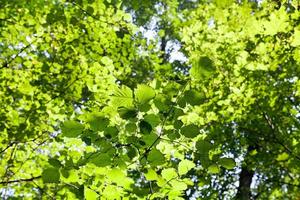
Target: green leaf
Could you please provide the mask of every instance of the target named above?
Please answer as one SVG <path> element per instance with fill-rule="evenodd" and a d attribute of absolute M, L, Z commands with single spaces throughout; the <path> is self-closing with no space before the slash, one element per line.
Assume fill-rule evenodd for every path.
<path fill-rule="evenodd" d="M 212 147 L 212 144 L 207 141 L 203 140 L 200 140 L 196 142 L 196 148 L 198 153 L 203 154 L 207 154 Z"/>
<path fill-rule="evenodd" d="M 150 146 L 157 138 L 158 137 L 157 134 L 156 135 L 153 131 L 152 133 L 146 134 L 143 135 L 141 139 L 142 139 L 142 140 L 145 144 L 146 146 Z"/>
<path fill-rule="evenodd" d="M 173 140 L 177 139 L 181 137 L 178 130 L 174 129 L 176 130 L 164 130 L 164 134 L 166 134 L 169 139 Z"/>
<path fill-rule="evenodd" d="M 105 128 L 104 134 L 106 138 L 111 139 L 118 139 L 116 138 L 119 132 L 119 131 L 116 127 L 108 126 L 110 127 Z"/>
<path fill-rule="evenodd" d="M 264 22 L 264 33 L 267 35 L 275 35 L 279 32 L 287 32 L 289 28 L 289 22 L 288 24 L 289 17 L 286 12 L 283 8 L 280 9 L 275 11 L 269 14 L 269 20 Z"/>
<path fill-rule="evenodd" d="M 48 159 L 49 164 L 56 168 L 58 168 L 62 167 L 62 165 L 60 161 L 56 159 L 52 158 Z"/>
<path fill-rule="evenodd" d="M 283 161 L 288 159 L 289 157 L 289 153 L 288 155 L 285 151 L 284 153 L 279 154 L 276 159 L 278 161 Z"/>
<path fill-rule="evenodd" d="M 109 57 L 105 56 L 101 58 L 101 62 L 105 65 L 107 66 L 112 65 L 113 65 L 113 62 Z"/>
<path fill-rule="evenodd" d="M 113 182 L 118 183 L 116 184 L 123 182 L 126 177 L 126 175 L 122 170 L 114 168 L 107 172 L 106 176 Z"/>
<path fill-rule="evenodd" d="M 217 0 L 215 1 L 217 6 L 223 8 L 223 9 L 229 6 L 233 3 L 234 3 L 234 0 Z"/>
<path fill-rule="evenodd" d="M 19 85 L 19 89 L 21 93 L 28 95 L 32 95 L 34 94 L 34 90 L 35 90 L 33 86 L 32 88 L 32 85 L 27 81 Z"/>
<path fill-rule="evenodd" d="M 127 14 L 124 14 L 123 19 L 128 22 L 131 22 L 132 20 L 132 18 L 130 14 L 129 13 L 125 13 Z"/>
<path fill-rule="evenodd" d="M 137 129 L 137 127 L 135 123 L 128 123 L 127 125 L 126 123 L 125 130 L 130 133 L 135 133 Z"/>
<path fill-rule="evenodd" d="M 163 154 L 158 150 L 156 149 L 152 149 L 149 154 L 147 158 L 147 159 L 153 167 L 154 166 L 155 166 L 163 164 L 165 162 L 165 158 Z"/>
<path fill-rule="evenodd" d="M 102 131 L 108 126 L 109 122 L 109 120 L 103 117 L 99 116 L 95 116 L 91 118 L 88 122 L 91 128 L 91 130 L 96 131 Z"/>
<path fill-rule="evenodd" d="M 147 122 L 143 120 L 141 122 L 140 120 L 139 127 L 142 134 L 150 134 L 152 130 L 152 126 Z"/>
<path fill-rule="evenodd" d="M 94 11 L 94 8 L 90 6 L 89 5 L 86 9 L 86 12 L 91 15 L 93 15 Z"/>
<path fill-rule="evenodd" d="M 166 95 L 160 94 L 156 95 L 156 96 L 154 100 L 154 103 L 155 105 L 160 111 L 165 112 L 169 110 L 171 105 L 171 102 Z"/>
<path fill-rule="evenodd" d="M 123 85 L 119 88 L 116 88 L 113 95 L 112 96 L 112 103 L 115 107 L 119 108 L 118 107 L 132 108 L 133 106 L 133 94 L 132 90 L 128 87 Z"/>
<path fill-rule="evenodd" d="M 187 184 L 181 181 L 173 180 L 169 183 L 172 185 L 172 189 L 180 191 L 186 190 L 187 188 Z"/>
<path fill-rule="evenodd" d="M 155 127 L 160 124 L 160 119 L 158 115 L 153 114 L 149 114 L 145 116 L 144 119 L 144 120 L 150 124 L 151 124 L 152 127 Z"/>
<path fill-rule="evenodd" d="M 97 199 L 99 195 L 94 191 L 86 187 L 84 187 L 84 196 L 86 200 L 97 200 Z"/>
<path fill-rule="evenodd" d="M 214 174 L 219 173 L 220 172 L 220 168 L 217 166 L 219 165 L 213 164 L 208 167 L 208 172 Z"/>
<path fill-rule="evenodd" d="M 129 146 L 127 149 L 127 154 L 130 159 L 132 159 L 136 157 L 138 153 L 136 149 L 136 148 Z"/>
<path fill-rule="evenodd" d="M 62 170 L 61 168 L 61 173 L 64 178 L 68 178 L 70 174 L 68 169 L 63 168 Z"/>
<path fill-rule="evenodd" d="M 225 168 L 228 169 L 233 169 L 236 165 L 236 164 L 234 160 L 235 159 L 229 158 L 222 158 L 219 160 L 219 164 Z"/>
<path fill-rule="evenodd" d="M 94 164 L 99 167 L 103 167 L 107 166 L 111 164 L 111 158 L 108 154 L 104 153 L 99 153 L 91 157 L 91 160 L 90 158 L 89 162 Z"/>
<path fill-rule="evenodd" d="M 77 199 L 83 199 L 84 197 L 84 186 L 82 185 L 77 185 L 77 186 L 75 189 L 74 186 L 72 186 L 68 185 L 69 188 L 72 193 L 75 194 Z"/>
<path fill-rule="evenodd" d="M 84 129 L 84 126 L 78 122 L 77 121 L 73 121 L 69 120 L 71 121 L 66 121 L 63 123 L 62 130 L 62 135 L 66 137 L 76 137 L 80 135 Z"/>
<path fill-rule="evenodd" d="M 167 180 L 167 181 L 174 178 L 178 176 L 175 169 L 173 168 L 170 168 L 162 170 L 161 174 L 163 178 Z"/>
<path fill-rule="evenodd" d="M 125 119 L 129 120 L 127 119 L 135 118 L 137 115 L 137 111 L 135 109 L 131 109 L 123 107 L 119 107 L 121 108 L 118 108 L 118 112 L 121 118 Z"/>
<path fill-rule="evenodd" d="M 187 103 L 188 104 L 189 104 L 193 106 L 198 105 L 199 105 L 204 101 L 205 97 L 205 95 L 195 90 L 187 90 L 189 91 L 185 91 L 183 97 L 179 99 L 178 103 L 181 107 L 185 107 Z"/>
<path fill-rule="evenodd" d="M 155 97 L 155 90 L 149 86 L 142 84 L 140 85 L 138 85 L 135 91 L 135 97 L 138 103 L 139 103 L 143 104 L 147 102 Z"/>
<path fill-rule="evenodd" d="M 291 46 L 295 47 L 300 46 L 300 30 L 295 30 L 293 35 L 292 38 Z"/>
<path fill-rule="evenodd" d="M 200 57 L 199 59 L 195 60 L 193 64 L 191 70 L 190 68 L 190 73 L 191 77 L 197 80 L 199 80 L 212 76 L 215 71 L 216 70 L 213 62 L 209 57 L 205 56 L 206 57 Z"/>
<path fill-rule="evenodd" d="M 148 112 L 151 108 L 151 105 L 148 103 L 150 102 L 143 104 L 139 104 L 138 107 L 139 112 L 142 112 L 147 113 L 147 110 Z"/>
<path fill-rule="evenodd" d="M 157 180 L 158 178 L 158 176 L 156 172 L 152 169 L 148 169 L 147 171 L 148 172 L 144 174 L 147 180 L 150 181 Z"/>
<path fill-rule="evenodd" d="M 160 37 L 164 37 L 165 35 L 165 31 L 166 30 L 163 29 L 159 30 L 158 34 Z"/>
<path fill-rule="evenodd" d="M 188 160 L 183 160 L 179 163 L 178 167 L 178 171 L 179 175 L 183 175 L 185 174 L 193 168 L 195 167 L 195 165 L 192 161 Z"/>
<path fill-rule="evenodd" d="M 60 174 L 58 169 L 56 168 L 48 168 L 44 170 L 43 169 L 42 175 L 42 179 L 44 183 L 59 183 L 60 179 Z"/>
<path fill-rule="evenodd" d="M 182 133 L 185 137 L 189 138 L 193 138 L 196 137 L 199 133 L 199 127 L 195 125 L 191 124 L 192 125 L 188 125 L 181 128 L 181 135 Z"/>

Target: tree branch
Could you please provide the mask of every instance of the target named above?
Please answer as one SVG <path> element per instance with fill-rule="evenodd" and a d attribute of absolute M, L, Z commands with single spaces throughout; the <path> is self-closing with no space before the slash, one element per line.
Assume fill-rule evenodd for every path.
<path fill-rule="evenodd" d="M 285 150 L 287 152 L 294 157 L 299 160 L 300 160 L 300 156 L 299 155 L 295 155 L 293 151 L 277 138 L 276 134 L 273 132 L 279 132 L 278 128 L 276 128 L 270 117 L 268 117 L 266 113 L 263 112 L 263 116 L 265 120 L 266 120 L 269 127 L 272 130 L 271 133 L 274 137 L 275 141 L 275 142 L 282 146 Z"/>
<path fill-rule="evenodd" d="M 7 184 L 15 183 L 24 182 L 30 182 L 36 179 L 38 179 L 42 177 L 40 176 L 36 176 L 38 177 L 34 177 L 26 179 L 13 180 L 3 181 L 0 182 L 0 185 Z"/>
<path fill-rule="evenodd" d="M 10 65 L 18 56 L 32 45 L 36 40 L 33 41 L 21 49 L 19 51 L 15 56 L 10 58 L 10 59 L 5 62 L 4 63 L 0 68 L 0 69 L 7 68 L 9 67 L 9 63 Z"/>
<path fill-rule="evenodd" d="M 161 133 L 159 133 L 159 135 L 157 137 L 152 143 L 145 151 L 140 159 L 141 160 L 146 157 L 147 157 L 147 155 L 151 150 L 154 145 L 160 140 L 163 134 L 163 130 L 166 122 L 169 117 L 169 116 L 172 112 L 174 108 L 174 105 L 178 103 L 177 102 L 182 93 L 184 92 L 189 82 L 188 80 L 180 91 L 179 91 L 174 103 L 169 110 L 167 114 L 162 123 Z"/>

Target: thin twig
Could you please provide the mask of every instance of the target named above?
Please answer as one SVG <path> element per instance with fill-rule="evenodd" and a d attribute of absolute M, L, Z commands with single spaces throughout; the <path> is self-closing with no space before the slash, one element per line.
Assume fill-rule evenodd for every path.
<path fill-rule="evenodd" d="M 32 45 L 36 40 L 35 38 L 35 40 L 31 42 L 27 45 L 21 49 L 19 51 L 15 56 L 10 58 L 8 61 L 4 62 L 4 63 L 0 68 L 0 69 L 7 68 L 9 67 L 9 63 L 10 65 L 18 56 Z"/>
<path fill-rule="evenodd" d="M 170 115 L 173 111 L 174 108 L 177 103 L 177 102 L 179 99 L 179 98 L 186 88 L 189 82 L 188 80 L 180 91 L 179 91 L 174 103 L 172 105 L 167 114 L 162 123 L 161 131 L 157 137 L 152 143 L 145 151 L 143 154 L 143 156 L 139 159 L 141 160 L 146 157 L 149 152 L 150 152 L 152 148 L 161 138 L 162 137 L 165 124 Z"/>
<path fill-rule="evenodd" d="M 6 184 L 16 183 L 23 182 L 30 182 L 36 179 L 38 179 L 42 177 L 40 176 L 35 176 L 37 177 L 27 178 L 29 179 L 24 179 L 12 180 L 4 181 L 0 182 L 0 184 L 3 184 L 1 185 Z"/>
<path fill-rule="evenodd" d="M 268 117 L 266 113 L 263 112 L 263 116 L 265 120 L 266 120 L 269 127 L 272 130 L 271 133 L 274 137 L 274 138 L 278 144 L 282 146 L 285 150 L 286 151 L 291 155 L 297 159 L 300 160 L 300 156 L 294 154 L 294 152 L 282 142 L 279 140 L 275 133 L 276 132 L 281 132 L 276 127 L 272 121 L 270 117 Z"/>

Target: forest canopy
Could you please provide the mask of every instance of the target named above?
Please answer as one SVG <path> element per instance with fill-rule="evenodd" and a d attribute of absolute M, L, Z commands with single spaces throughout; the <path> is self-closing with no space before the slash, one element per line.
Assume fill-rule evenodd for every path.
<path fill-rule="evenodd" d="M 128 0 L 0 0 L 0 198 L 5 199 L 154 199 L 300 199 L 300 46 L 300 2 L 296 0 L 153 0 L 146 1 Z"/>

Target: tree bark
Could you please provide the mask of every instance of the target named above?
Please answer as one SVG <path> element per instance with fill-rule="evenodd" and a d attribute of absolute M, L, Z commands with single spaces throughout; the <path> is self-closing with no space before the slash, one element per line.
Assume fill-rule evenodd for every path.
<path fill-rule="evenodd" d="M 249 200 L 251 196 L 251 192 L 250 188 L 253 176 L 254 176 L 254 172 L 253 170 L 249 170 L 246 166 L 243 166 L 240 174 L 239 181 L 239 185 L 238 190 L 236 195 L 236 199 L 239 200 Z"/>

